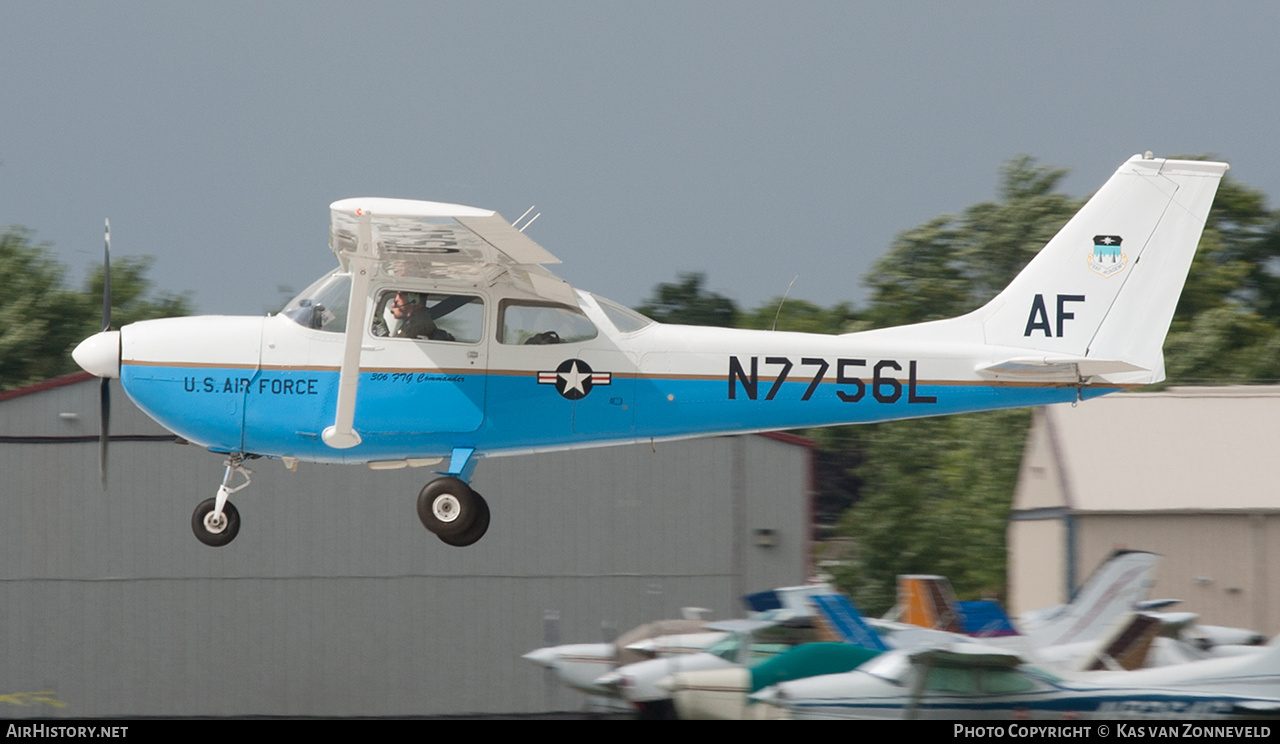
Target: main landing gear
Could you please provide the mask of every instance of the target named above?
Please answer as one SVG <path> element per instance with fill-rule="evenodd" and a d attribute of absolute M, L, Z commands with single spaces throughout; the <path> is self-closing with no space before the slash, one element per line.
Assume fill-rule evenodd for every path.
<path fill-rule="evenodd" d="M 487 531 L 490 521 L 490 510 L 484 498 L 458 478 L 447 476 L 430 481 L 420 492 L 417 505 L 418 515 L 424 526 L 448 545 L 459 547 L 469 546 L 480 540 Z"/>
<path fill-rule="evenodd" d="M 442 476 L 428 483 L 420 492 L 417 503 L 418 515 L 424 526 L 448 545 L 456 547 L 470 546 L 480 540 L 488 530 L 490 522 L 490 511 L 485 499 L 460 478 L 451 476 Z M 227 497 L 249 486 L 251 471 L 242 464 L 255 455 L 232 455 L 227 458 L 225 475 L 215 497 L 203 501 L 196 507 L 191 520 L 192 531 L 203 544 L 214 547 L 225 546 L 234 540 L 240 528 L 240 514 Z M 242 480 L 238 486 L 230 485 L 237 474 Z"/>

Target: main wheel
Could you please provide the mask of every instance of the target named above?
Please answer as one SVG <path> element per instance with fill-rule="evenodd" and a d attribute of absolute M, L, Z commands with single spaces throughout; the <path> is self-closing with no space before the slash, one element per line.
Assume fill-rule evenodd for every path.
<path fill-rule="evenodd" d="M 453 477 L 442 477 L 428 483 L 419 494 L 417 508 L 420 521 L 428 530 L 441 537 L 456 537 L 467 531 L 475 522 L 481 510 L 477 503 L 483 503 L 465 482 Z"/>
<path fill-rule="evenodd" d="M 465 547 L 473 544 L 481 539 L 487 531 L 490 523 L 490 511 L 486 501 L 481 495 L 473 491 L 478 509 L 476 513 L 475 520 L 470 527 L 463 532 L 455 536 L 438 535 L 442 541 L 449 545 L 457 547 Z"/>
<path fill-rule="evenodd" d="M 240 517 L 236 508 L 230 501 L 226 502 L 220 519 L 214 519 L 215 498 L 210 498 L 200 503 L 193 513 L 191 523 L 193 533 L 205 545 L 216 547 L 225 546 L 237 536 L 240 525 Z"/>

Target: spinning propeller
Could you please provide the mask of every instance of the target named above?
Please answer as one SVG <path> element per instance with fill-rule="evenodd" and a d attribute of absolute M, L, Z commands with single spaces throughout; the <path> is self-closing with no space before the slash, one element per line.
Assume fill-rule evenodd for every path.
<path fill-rule="evenodd" d="M 110 434 L 110 378 L 103 376 L 100 380 L 100 423 L 99 472 L 102 489 L 106 491 L 107 479 L 107 456 Z M 110 331 L 111 315 L 110 248 L 110 228 L 109 219 L 105 219 L 104 248 L 103 307 L 101 332 Z"/>
<path fill-rule="evenodd" d="M 107 475 L 107 452 L 110 435 L 110 379 L 120 377 L 120 332 L 110 330 L 111 318 L 110 249 L 110 228 L 108 219 L 105 229 L 104 252 L 103 319 L 101 331 L 83 341 L 72 352 L 73 358 L 81 368 L 100 378 L 100 434 L 99 469 L 102 488 L 106 489 Z"/>

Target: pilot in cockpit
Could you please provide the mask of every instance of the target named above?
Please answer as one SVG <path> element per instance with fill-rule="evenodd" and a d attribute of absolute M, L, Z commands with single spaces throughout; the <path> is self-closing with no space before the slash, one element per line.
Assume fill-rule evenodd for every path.
<path fill-rule="evenodd" d="M 449 341 L 454 340 L 449 333 L 437 327 L 419 292 L 397 291 L 392 298 L 383 300 L 383 311 L 373 320 L 372 335 L 377 336 L 385 336 L 403 338 L 445 340 Z"/>

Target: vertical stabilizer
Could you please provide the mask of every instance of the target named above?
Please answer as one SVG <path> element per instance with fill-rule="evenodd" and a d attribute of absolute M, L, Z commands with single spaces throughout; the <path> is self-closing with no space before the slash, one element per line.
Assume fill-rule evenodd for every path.
<path fill-rule="evenodd" d="M 1027 359 L 1009 360 L 1026 364 L 1071 362 L 1079 365 L 1080 375 L 1107 374 L 1112 381 L 1142 383 L 1163 380 L 1162 346 L 1220 180 L 1228 167 L 1226 163 L 1170 160 L 1136 156 L 1125 163 L 1005 289 L 970 318 L 981 323 L 986 344 L 1028 349 Z"/>
<path fill-rule="evenodd" d="M 1154 580 L 1154 572 L 1159 559 L 1157 554 L 1138 551 L 1120 551 L 1113 554 L 1088 580 L 1075 595 L 1070 604 L 1020 621 L 1023 633 L 1028 636 L 1036 647 L 1050 646 L 1098 639 L 1111 629 L 1118 619 L 1134 609 L 1136 603 L 1145 599 Z"/>

